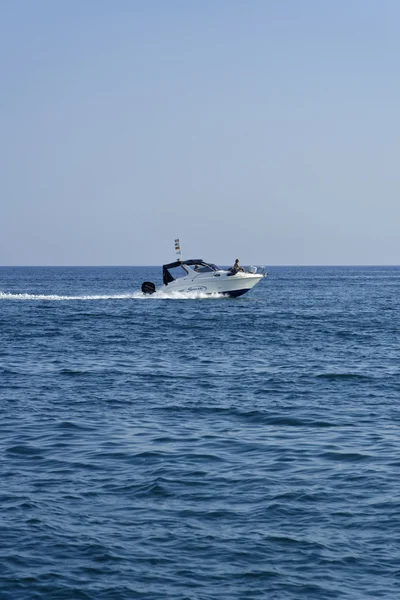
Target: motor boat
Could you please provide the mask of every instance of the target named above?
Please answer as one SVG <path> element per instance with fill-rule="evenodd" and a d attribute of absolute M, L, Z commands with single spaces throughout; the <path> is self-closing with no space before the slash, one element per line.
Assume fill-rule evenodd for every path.
<path fill-rule="evenodd" d="M 259 273 L 259 268 L 251 267 L 246 270 L 224 270 L 214 264 L 205 262 L 201 259 L 190 259 L 188 260 L 179 260 L 163 265 L 163 284 L 157 291 L 166 294 L 178 293 L 220 294 L 235 297 L 241 296 L 250 290 L 267 275 L 263 271 Z M 153 282 L 143 282 L 142 287 L 143 294 L 152 294 L 157 290 Z"/>

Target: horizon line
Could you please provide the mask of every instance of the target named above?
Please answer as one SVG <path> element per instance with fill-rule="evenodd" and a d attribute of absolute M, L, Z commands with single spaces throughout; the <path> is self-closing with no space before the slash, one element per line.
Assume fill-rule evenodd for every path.
<path fill-rule="evenodd" d="M 17 265 L 0 265 L 0 268 L 141 268 L 162 267 L 162 264 L 140 264 L 128 264 L 92 265 L 60 265 L 42 264 L 28 265 L 21 264 Z M 334 268 L 363 268 L 368 267 L 373 268 L 378 267 L 400 267 L 400 264 L 385 264 L 381 263 L 371 264 L 334 264 L 328 263 L 330 264 L 274 264 L 262 265 L 266 268 L 323 268 L 327 267 Z M 245 266 L 250 266 L 250 262 L 249 265 L 245 264 Z M 221 265 L 225 267 L 229 265 Z"/>

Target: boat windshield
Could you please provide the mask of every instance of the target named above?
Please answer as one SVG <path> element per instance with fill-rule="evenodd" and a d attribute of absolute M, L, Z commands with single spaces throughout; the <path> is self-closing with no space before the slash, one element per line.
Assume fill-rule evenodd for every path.
<path fill-rule="evenodd" d="M 213 272 L 214 271 L 221 270 L 216 265 L 212 264 L 204 263 L 202 263 L 198 265 L 198 272 L 201 273 Z"/>

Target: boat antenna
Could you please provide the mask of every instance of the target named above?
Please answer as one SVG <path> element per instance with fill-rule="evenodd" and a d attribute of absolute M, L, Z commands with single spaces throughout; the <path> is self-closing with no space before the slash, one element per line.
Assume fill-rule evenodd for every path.
<path fill-rule="evenodd" d="M 178 237 L 176 240 L 175 238 L 175 249 L 178 259 L 176 260 L 181 261 L 182 259 L 182 254 L 181 250 L 180 241 Z"/>

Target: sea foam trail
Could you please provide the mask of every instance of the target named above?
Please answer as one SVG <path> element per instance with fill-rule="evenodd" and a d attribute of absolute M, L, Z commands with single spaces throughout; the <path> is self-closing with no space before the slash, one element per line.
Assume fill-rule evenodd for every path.
<path fill-rule="evenodd" d="M 212 294 L 208 295 L 204 293 L 194 292 L 190 293 L 174 292 L 170 294 L 166 294 L 161 292 L 156 292 L 151 295 L 146 295 L 141 292 L 122 294 L 94 295 L 72 295 L 34 294 L 22 293 L 16 294 L 0 292 L 0 300 L 35 301 L 82 301 L 121 300 L 147 300 L 154 299 L 176 300 L 199 299 L 211 299 L 224 298 L 223 294 Z"/>

